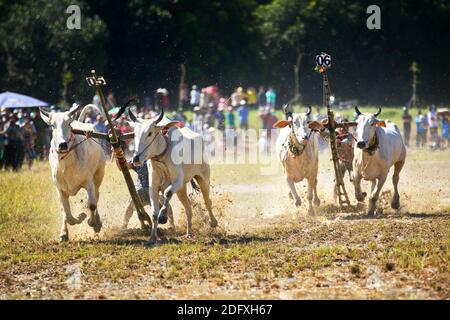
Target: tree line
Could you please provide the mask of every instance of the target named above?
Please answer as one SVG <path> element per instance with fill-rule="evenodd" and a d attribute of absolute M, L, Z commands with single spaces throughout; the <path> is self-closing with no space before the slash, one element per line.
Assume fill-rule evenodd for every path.
<path fill-rule="evenodd" d="M 202 86 L 217 84 L 226 94 L 239 85 L 249 86 L 272 85 L 278 90 L 281 102 L 295 98 L 304 103 L 321 104 L 322 83 L 320 76 L 314 72 L 314 57 L 323 50 L 333 56 L 333 67 L 329 74 L 332 92 L 343 99 L 358 99 L 361 104 L 405 105 L 411 97 L 411 63 L 416 60 L 419 68 L 417 93 L 423 103 L 444 104 L 450 102 L 450 66 L 448 62 L 448 23 L 450 16 L 450 4 L 447 0 L 397 1 L 379 0 L 376 4 L 381 8 L 381 30 L 369 30 L 365 24 L 369 15 L 366 10 L 373 1 L 327 0 L 320 1 L 310 0 L 151 0 L 110 1 L 104 0 L 0 0 L 0 89 L 24 93 L 55 103 L 90 99 L 92 92 L 84 80 L 93 67 L 109 81 L 108 88 L 114 90 L 118 96 L 128 96 L 134 94 L 151 96 L 158 86 L 168 88 L 173 98 L 177 99 L 181 65 L 186 66 L 186 83 Z M 66 8 L 73 3 L 81 7 L 81 30 L 68 30 Z"/>

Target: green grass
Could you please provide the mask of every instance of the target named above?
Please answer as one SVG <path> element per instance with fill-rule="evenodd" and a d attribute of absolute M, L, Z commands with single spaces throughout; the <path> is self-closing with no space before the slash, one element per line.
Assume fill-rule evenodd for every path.
<path fill-rule="evenodd" d="M 307 298 L 449 298 L 449 215 L 438 208 L 427 211 L 422 215 L 408 213 L 384 215 L 377 219 L 365 219 L 360 212 L 340 220 L 335 216 L 320 212 L 316 219 L 300 214 L 295 220 L 287 213 L 274 218 L 252 217 L 240 220 L 239 202 L 235 208 L 239 212 L 233 212 L 221 202 L 213 201 L 215 210 L 224 212 L 225 217 L 218 216 L 220 225 L 218 230 L 210 230 L 199 215 L 194 216 L 194 239 L 185 239 L 183 223 L 177 222 L 178 232 L 174 234 L 163 234 L 161 244 L 152 248 L 144 247 L 149 235 L 133 228 L 125 232 L 112 229 L 97 238 L 88 233 L 62 244 L 57 241 L 60 219 L 60 209 L 52 182 L 48 163 L 38 163 L 32 172 L 25 170 L 20 173 L 0 172 L 0 298 L 212 298 L 278 298 L 283 296 Z M 100 207 L 116 228 L 122 215 L 127 197 L 122 177 L 113 164 L 108 164 L 101 192 Z M 277 183 L 276 177 L 269 178 L 259 175 L 258 165 L 222 165 L 212 167 L 212 183 L 216 186 L 238 183 Z M 449 160 L 447 152 L 427 152 L 421 150 L 410 153 L 410 169 L 420 168 L 433 161 L 436 173 L 426 179 L 446 179 L 439 170 L 445 170 Z M 230 195 L 230 201 L 244 201 L 243 205 L 263 207 L 273 202 L 284 201 L 285 193 L 280 189 L 278 194 Z M 74 289 L 67 286 L 67 267 L 75 264 L 79 265 L 82 273 L 82 289 Z M 383 288 L 379 290 L 368 289 L 367 284 L 375 267 L 380 270 Z M 227 218 L 246 222 L 234 229 L 227 228 Z M 74 207 L 78 209 L 80 197 L 76 197 Z M 430 190 L 422 190 L 423 195 L 429 195 Z M 433 202 L 440 196 L 431 194 Z"/>

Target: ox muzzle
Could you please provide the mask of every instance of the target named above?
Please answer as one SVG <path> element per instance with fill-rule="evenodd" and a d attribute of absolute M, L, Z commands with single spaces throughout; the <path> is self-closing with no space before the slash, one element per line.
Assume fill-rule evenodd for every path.
<path fill-rule="evenodd" d="M 367 143 L 364 141 L 358 141 L 357 144 L 357 148 L 361 149 L 365 149 L 367 147 Z"/>

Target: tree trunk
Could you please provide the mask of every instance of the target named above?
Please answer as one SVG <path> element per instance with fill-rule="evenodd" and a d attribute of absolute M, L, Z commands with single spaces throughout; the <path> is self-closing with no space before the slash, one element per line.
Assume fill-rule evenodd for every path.
<path fill-rule="evenodd" d="M 180 111 L 183 107 L 183 102 L 187 93 L 187 87 L 185 83 L 186 73 L 186 68 L 184 63 L 180 65 L 181 73 L 180 81 L 179 86 L 179 95 L 178 108 Z"/>
<path fill-rule="evenodd" d="M 299 79 L 299 72 L 301 65 L 302 58 L 304 53 L 303 52 L 299 52 L 297 58 L 296 64 L 294 66 L 294 77 L 295 83 L 294 92 L 294 96 L 289 103 L 292 103 L 297 104 L 301 103 L 301 97 Z"/>

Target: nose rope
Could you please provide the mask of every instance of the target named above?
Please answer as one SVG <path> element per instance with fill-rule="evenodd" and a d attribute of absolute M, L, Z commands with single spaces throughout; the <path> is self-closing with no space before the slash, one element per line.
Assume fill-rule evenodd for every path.
<path fill-rule="evenodd" d="M 64 160 L 70 153 L 72 151 L 78 147 L 80 145 L 87 140 L 91 138 L 91 136 L 89 132 L 86 132 L 86 138 L 83 140 L 70 147 L 68 151 L 64 152 L 62 152 L 58 151 L 54 145 L 52 147 L 52 151 L 57 153 L 58 154 L 64 154 L 57 160 Z M 76 140 L 74 135 L 72 131 L 69 140 L 69 142 Z"/>
<path fill-rule="evenodd" d="M 152 140 L 141 152 L 136 155 L 139 159 L 141 155 L 152 145 L 154 141 L 158 136 L 158 134 L 156 134 L 154 138 Z M 167 145 L 165 149 L 162 154 L 158 155 L 153 158 L 156 158 L 161 157 L 166 151 L 168 146 L 168 142 L 166 138 L 165 138 L 166 144 Z M 166 137 L 164 136 L 163 134 L 163 137 Z"/>

